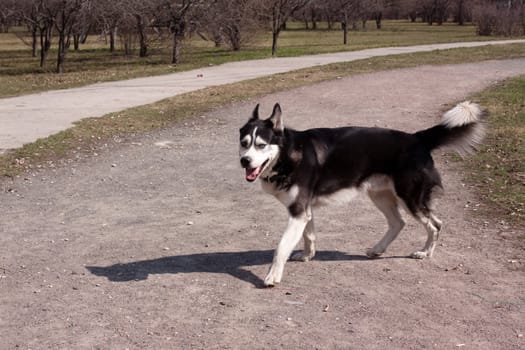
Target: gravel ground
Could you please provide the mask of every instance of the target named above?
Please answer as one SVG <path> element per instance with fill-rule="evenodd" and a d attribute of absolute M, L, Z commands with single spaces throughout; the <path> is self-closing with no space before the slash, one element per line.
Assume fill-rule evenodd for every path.
<path fill-rule="evenodd" d="M 413 131 L 438 123 L 440 113 L 455 103 L 505 78 L 525 73 L 525 59 L 449 66 L 429 66 L 359 75 L 271 95 L 225 107 L 168 129 L 115 143 L 87 158 L 71 160 L 67 165 L 38 169 L 12 181 L 3 180 L 0 202 L 0 349 L 467 349 L 524 349 L 525 323 L 525 253 L 512 238 L 515 233 L 497 218 L 480 218 L 472 214 L 478 201 L 474 192 L 462 182 L 457 164 L 447 162 L 441 151 L 434 154 L 443 177 L 446 193 L 437 201 L 437 213 L 445 224 L 433 259 L 418 261 L 407 257 L 410 252 L 423 246 L 427 233 L 409 216 L 406 228 L 382 259 L 368 260 L 363 253 L 380 239 L 386 228 L 385 220 L 365 197 L 348 204 L 326 207 L 316 212 L 319 252 L 315 259 L 309 263 L 288 262 L 282 284 L 273 289 L 262 288 L 262 282 L 271 261 L 273 251 L 286 224 L 286 211 L 272 198 L 262 193 L 258 185 L 246 183 L 237 158 L 238 131 L 257 102 L 261 102 L 261 113 L 269 113 L 276 100 L 283 106 L 285 123 L 298 129 L 321 126 L 370 125 Z"/>

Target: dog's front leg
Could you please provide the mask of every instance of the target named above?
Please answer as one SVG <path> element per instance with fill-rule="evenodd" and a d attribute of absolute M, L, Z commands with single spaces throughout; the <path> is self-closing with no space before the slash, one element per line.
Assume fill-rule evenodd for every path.
<path fill-rule="evenodd" d="M 272 286 L 281 281 L 282 276 L 285 264 L 295 246 L 297 245 L 301 238 L 304 230 L 311 217 L 311 216 L 304 212 L 299 215 L 294 217 L 295 216 L 290 215 L 287 227 L 274 254 L 273 262 L 270 268 L 269 272 L 264 281 L 265 286 Z"/>

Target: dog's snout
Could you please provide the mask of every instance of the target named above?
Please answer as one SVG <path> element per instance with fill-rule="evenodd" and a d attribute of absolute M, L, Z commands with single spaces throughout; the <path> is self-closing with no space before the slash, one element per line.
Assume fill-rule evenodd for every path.
<path fill-rule="evenodd" d="M 249 166 L 251 162 L 251 158 L 246 156 L 242 157 L 241 156 L 240 162 L 242 166 L 243 167 L 245 168 Z"/>

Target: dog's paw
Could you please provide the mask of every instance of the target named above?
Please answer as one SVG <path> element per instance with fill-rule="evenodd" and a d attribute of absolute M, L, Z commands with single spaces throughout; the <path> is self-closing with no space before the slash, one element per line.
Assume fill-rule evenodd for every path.
<path fill-rule="evenodd" d="M 427 251 L 423 250 L 424 251 L 416 251 L 411 254 L 411 257 L 415 259 L 424 259 L 431 256 L 429 254 Z"/>
<path fill-rule="evenodd" d="M 264 280 L 264 285 L 267 287 L 273 287 L 277 284 L 279 283 L 272 274 L 268 274 Z"/>
<path fill-rule="evenodd" d="M 269 273 L 267 275 L 264 280 L 264 285 L 267 287 L 272 287 L 281 282 L 282 272 L 280 273 L 279 274 L 278 269 L 273 266 L 270 269 Z"/>
<path fill-rule="evenodd" d="M 373 248 L 366 251 L 366 255 L 370 258 L 377 258 L 381 256 L 384 252 L 385 251 L 380 251 L 376 249 Z"/>
<path fill-rule="evenodd" d="M 297 252 L 291 256 L 290 260 L 296 261 L 300 261 L 305 262 L 309 261 L 314 257 L 315 253 L 316 252 L 311 252 L 307 253 L 303 251 L 298 251 L 300 252 Z"/>

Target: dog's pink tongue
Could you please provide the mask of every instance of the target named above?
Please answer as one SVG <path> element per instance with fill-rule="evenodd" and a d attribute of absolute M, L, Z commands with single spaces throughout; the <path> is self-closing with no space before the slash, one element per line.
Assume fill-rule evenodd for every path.
<path fill-rule="evenodd" d="M 252 181 L 256 180 L 259 174 L 259 172 L 260 168 L 256 168 L 252 169 L 250 168 L 246 168 L 246 180 L 251 181 Z"/>

